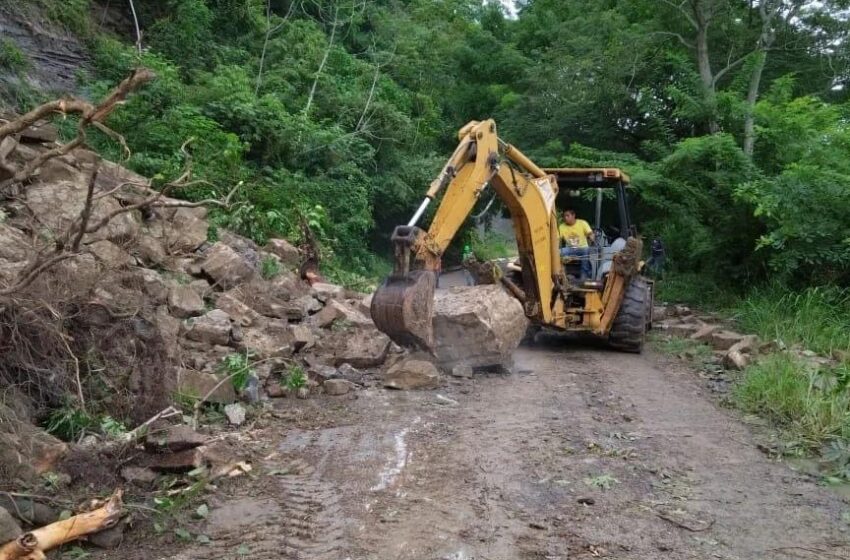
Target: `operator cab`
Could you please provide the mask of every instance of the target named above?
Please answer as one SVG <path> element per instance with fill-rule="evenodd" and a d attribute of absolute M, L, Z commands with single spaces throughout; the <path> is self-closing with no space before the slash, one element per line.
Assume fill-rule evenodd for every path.
<path fill-rule="evenodd" d="M 611 268 L 614 254 L 625 249 L 627 237 L 636 236 L 636 229 L 630 218 L 627 189 L 630 185 L 630 177 L 618 168 L 548 168 L 543 171 L 555 176 L 559 189 L 555 204 L 558 209 L 569 208 L 575 209 L 577 217 L 588 222 L 594 231 L 596 243 L 590 246 L 590 254 L 589 259 L 592 266 L 592 275 L 590 281 L 582 283 L 582 288 L 601 290 L 604 284 L 604 278 Z M 566 274 L 576 279 L 580 276 L 580 263 L 577 258 L 565 257 L 564 262 Z"/>

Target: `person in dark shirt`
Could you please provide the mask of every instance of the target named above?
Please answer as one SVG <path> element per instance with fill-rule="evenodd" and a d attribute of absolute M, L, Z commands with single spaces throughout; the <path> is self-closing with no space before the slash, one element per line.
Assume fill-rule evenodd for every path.
<path fill-rule="evenodd" d="M 662 240 L 658 238 L 654 238 L 651 243 L 650 248 L 650 257 L 647 263 L 647 267 L 651 275 L 658 278 L 662 275 L 665 261 L 665 248 Z"/>

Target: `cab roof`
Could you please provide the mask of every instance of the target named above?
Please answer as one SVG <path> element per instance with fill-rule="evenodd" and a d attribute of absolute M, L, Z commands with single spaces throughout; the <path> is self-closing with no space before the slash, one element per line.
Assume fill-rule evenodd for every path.
<path fill-rule="evenodd" d="M 630 186 L 630 177 L 624 172 L 618 168 L 544 168 L 543 171 L 556 177 L 559 187 L 579 188 L 586 187 L 613 187 L 622 182 L 626 187 Z"/>

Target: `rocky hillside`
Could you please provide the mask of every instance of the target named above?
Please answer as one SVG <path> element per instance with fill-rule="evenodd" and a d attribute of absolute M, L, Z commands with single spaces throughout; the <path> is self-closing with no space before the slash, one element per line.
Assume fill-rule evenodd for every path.
<path fill-rule="evenodd" d="M 402 354 L 371 322 L 362 295 L 335 285 L 301 280 L 296 272 L 301 260 L 300 250 L 281 238 L 272 240 L 264 247 L 221 229 L 212 240 L 205 207 L 179 206 L 179 201 L 162 196 L 157 207 L 121 212 L 152 193 L 148 180 L 81 148 L 45 163 L 23 194 L 3 202 L 0 226 L 0 286 L 10 286 L 36 257 L 48 250 L 83 211 L 93 176 L 93 201 L 89 222 L 96 223 L 113 216 L 102 228 L 83 236 L 78 254 L 70 255 L 5 300 L 2 308 L 0 382 L 6 398 L 2 416 L 38 422 L 58 407 L 68 407 L 68 395 L 76 396 L 71 406 L 118 419 L 132 427 L 174 403 L 204 400 L 227 405 L 241 397 L 249 401 L 295 393 L 302 397 L 324 390 L 342 394 Z M 0 460 L 6 478 L 30 478 L 52 468 L 64 445 L 37 431 L 23 435 L 4 421 L 0 448 L 16 451 Z M 17 141 L 7 137 L 0 147 L 5 163 L 24 165 L 55 146 L 56 131 L 48 125 L 23 130 Z M 33 454 L 34 433 L 43 442 Z"/>

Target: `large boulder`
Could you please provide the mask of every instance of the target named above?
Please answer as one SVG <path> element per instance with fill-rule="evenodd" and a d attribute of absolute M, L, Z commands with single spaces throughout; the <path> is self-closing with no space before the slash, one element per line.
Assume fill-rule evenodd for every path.
<path fill-rule="evenodd" d="M 24 261 L 31 257 L 34 253 L 32 244 L 23 233 L 22 231 L 0 222 L 0 258 L 15 262 Z"/>
<path fill-rule="evenodd" d="M 218 241 L 206 252 L 206 258 L 201 266 L 203 272 L 210 276 L 217 285 L 226 290 L 234 287 L 249 279 L 255 273 L 254 269 L 243 257 L 230 247 Z"/>
<path fill-rule="evenodd" d="M 498 285 L 456 286 L 447 290 L 438 290 L 435 295 L 433 323 L 435 342 L 435 356 L 442 366 L 449 370 L 460 362 L 475 367 L 497 366 L 509 363 L 512 355 L 526 331 L 528 322 L 520 302 Z"/>

